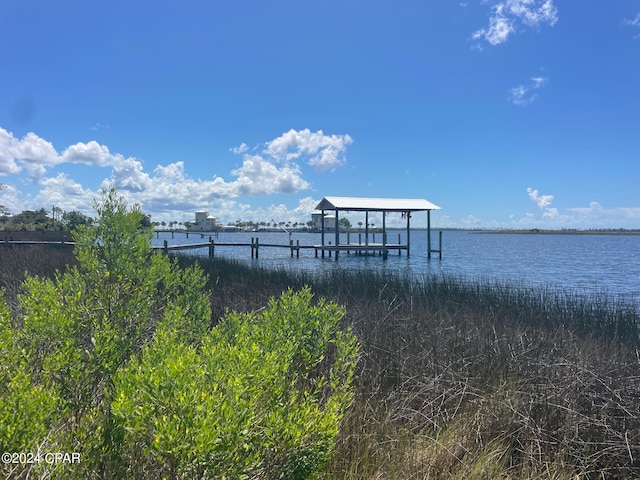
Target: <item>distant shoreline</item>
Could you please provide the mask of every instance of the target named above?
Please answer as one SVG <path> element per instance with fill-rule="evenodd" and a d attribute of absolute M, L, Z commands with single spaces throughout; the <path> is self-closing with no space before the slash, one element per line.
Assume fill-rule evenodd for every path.
<path fill-rule="evenodd" d="M 557 230 L 535 229 L 522 229 L 520 230 L 472 230 L 468 233 L 479 234 L 509 234 L 532 235 L 537 235 L 541 234 L 546 235 L 597 235 L 620 236 L 640 236 L 640 230 L 625 229 L 605 230 Z"/>

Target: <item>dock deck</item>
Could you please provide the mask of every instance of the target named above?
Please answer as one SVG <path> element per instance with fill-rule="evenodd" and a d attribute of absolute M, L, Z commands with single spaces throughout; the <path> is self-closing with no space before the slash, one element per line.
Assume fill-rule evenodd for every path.
<path fill-rule="evenodd" d="M 390 251 L 397 251 L 400 256 L 402 250 L 408 250 L 407 244 L 373 243 L 364 244 L 360 243 L 342 243 L 338 245 L 324 244 L 326 245 L 313 245 L 317 258 L 319 250 L 323 258 L 326 251 L 330 257 L 334 251 L 337 259 L 339 252 L 346 252 L 348 255 L 352 252 L 357 255 L 374 255 L 378 254 L 385 259 Z"/>

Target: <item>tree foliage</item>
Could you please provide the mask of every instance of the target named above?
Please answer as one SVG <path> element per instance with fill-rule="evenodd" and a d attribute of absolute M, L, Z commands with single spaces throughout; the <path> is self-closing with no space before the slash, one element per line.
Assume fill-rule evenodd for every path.
<path fill-rule="evenodd" d="M 210 299 L 205 291 L 206 277 L 198 267 L 184 269 L 150 247 L 152 231 L 142 226 L 144 217 L 137 205 L 129 209 L 111 188 L 95 206 L 99 219 L 92 225 L 80 225 L 75 232 L 77 266 L 57 273 L 53 279 L 30 277 L 25 281 L 20 316 L 12 319 L 5 302 L 0 302 L 0 448 L 5 452 L 80 452 L 81 464 L 6 464 L 0 467 L 7 476 L 47 476 L 73 478 L 312 478 L 327 460 L 342 416 L 352 399 L 352 378 L 358 351 L 354 335 L 340 331 L 341 307 L 322 301 L 313 304 L 311 291 L 287 292 L 259 313 L 243 314 L 229 312 L 217 327 L 211 328 Z"/>

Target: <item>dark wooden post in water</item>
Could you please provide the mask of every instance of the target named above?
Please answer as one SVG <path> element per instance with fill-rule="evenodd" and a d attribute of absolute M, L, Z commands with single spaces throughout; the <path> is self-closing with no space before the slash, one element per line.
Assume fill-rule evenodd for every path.
<path fill-rule="evenodd" d="M 215 249 L 214 242 L 212 237 L 209 237 L 209 259 L 212 260 L 213 260 L 215 253 Z"/>
<path fill-rule="evenodd" d="M 164 254 L 168 254 L 168 242 L 165 238 L 164 243 L 163 250 Z"/>

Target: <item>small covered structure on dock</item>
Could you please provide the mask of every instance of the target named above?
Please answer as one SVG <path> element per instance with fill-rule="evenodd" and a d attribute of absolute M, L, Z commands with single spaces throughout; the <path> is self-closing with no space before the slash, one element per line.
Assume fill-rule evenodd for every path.
<path fill-rule="evenodd" d="M 432 210 L 440 210 L 441 208 L 425 199 L 373 198 L 347 197 L 336 197 L 332 196 L 323 198 L 315 208 L 322 213 L 320 218 L 324 220 L 326 211 L 334 212 L 335 220 L 335 225 L 339 226 L 340 213 L 356 211 L 365 213 L 365 244 L 340 243 L 340 229 L 335 227 L 335 242 L 325 242 L 326 227 L 322 221 L 321 230 L 321 245 L 316 246 L 322 253 L 323 258 L 326 251 L 330 252 L 334 251 L 337 258 L 339 251 L 371 252 L 380 251 L 386 257 L 389 250 L 406 251 L 410 256 L 410 222 L 412 212 L 427 211 L 427 254 L 429 259 L 433 251 L 431 247 L 431 223 L 430 215 Z M 388 212 L 399 212 L 406 221 L 406 244 L 387 243 L 386 216 Z M 382 243 L 369 243 L 369 212 L 382 213 Z"/>

